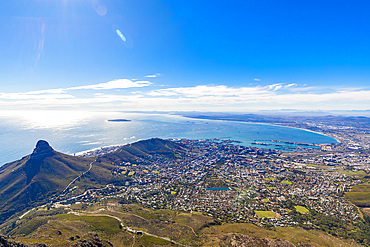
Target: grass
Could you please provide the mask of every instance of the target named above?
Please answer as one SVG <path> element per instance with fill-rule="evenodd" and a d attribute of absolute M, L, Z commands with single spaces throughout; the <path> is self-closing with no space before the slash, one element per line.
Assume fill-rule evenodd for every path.
<path fill-rule="evenodd" d="M 273 239 L 279 238 L 287 240 L 298 246 L 302 243 L 306 243 L 312 246 L 356 246 L 349 241 L 336 238 L 328 235 L 321 231 L 311 230 L 307 230 L 297 227 L 279 227 L 269 230 L 247 223 L 226 223 L 222 225 L 213 225 L 213 219 L 196 212 L 191 213 L 167 210 L 157 210 L 147 209 L 135 204 L 124 204 L 120 210 L 115 212 L 104 212 L 118 217 L 123 220 L 123 224 L 131 227 L 135 229 L 141 229 L 156 235 L 166 237 L 191 246 L 226 246 L 225 239 L 226 234 L 231 233 L 242 234 L 255 237 Z M 62 214 L 49 217 L 45 220 L 51 219 L 49 223 L 44 225 L 36 231 L 37 235 L 33 235 L 16 239 L 30 243 L 44 242 L 52 246 L 69 246 L 70 244 L 68 237 L 78 235 L 82 236 L 88 232 L 94 231 L 98 233 L 101 238 L 111 241 L 116 246 L 172 246 L 171 243 L 165 240 L 145 235 L 141 236 L 131 234 L 125 231 L 120 230 L 118 221 L 113 218 L 105 216 L 78 216 L 71 214 Z M 261 217 L 276 217 L 272 211 L 254 211 Z M 34 221 L 29 225 L 34 225 L 33 230 L 43 223 L 38 223 Z M 58 236 L 55 229 L 61 230 L 63 234 Z"/>
<path fill-rule="evenodd" d="M 82 221 L 89 224 L 91 226 L 91 230 L 95 231 L 99 231 L 104 233 L 108 235 L 112 235 L 117 233 L 121 231 L 118 220 L 107 216 L 78 216 L 71 214 L 62 214 L 57 216 L 57 218 L 62 220 L 69 221 Z"/>
<path fill-rule="evenodd" d="M 363 183 L 361 184 L 356 185 L 351 188 L 351 191 L 346 193 L 345 196 L 348 199 L 357 206 L 362 207 L 370 207 L 370 186 L 368 176 L 365 172 L 361 171 L 342 171 L 342 173 L 344 173 L 350 176 L 353 176 L 363 181 Z"/>
<path fill-rule="evenodd" d="M 277 187 L 270 186 L 272 187 L 268 186 L 265 188 L 270 189 L 277 189 Z"/>
<path fill-rule="evenodd" d="M 264 217 L 270 218 L 274 218 L 277 216 L 271 211 L 255 211 L 256 214 L 261 218 L 266 218 Z"/>
<path fill-rule="evenodd" d="M 158 238 L 151 236 L 145 235 L 140 238 L 140 241 L 154 243 L 152 244 L 159 245 L 171 245 L 171 242 L 168 241 L 163 239 Z"/>
<path fill-rule="evenodd" d="M 117 233 L 121 231 L 118 220 L 110 217 L 104 216 L 80 216 L 79 218 L 84 221 L 91 224 L 93 226 L 93 230 L 97 231 L 101 231 L 107 234 L 108 235 L 112 235 Z"/>
<path fill-rule="evenodd" d="M 281 184 L 285 184 L 292 185 L 293 183 L 293 182 L 285 180 L 281 181 Z"/>
<path fill-rule="evenodd" d="M 351 191 L 346 193 L 346 198 L 347 198 L 351 201 L 357 206 L 366 207 L 370 207 L 370 192 L 355 192 Z"/>
<path fill-rule="evenodd" d="M 306 208 L 302 206 L 294 206 L 297 212 L 302 213 L 300 214 L 305 214 L 309 213 L 309 210 Z"/>
<path fill-rule="evenodd" d="M 296 227 L 277 227 L 272 230 L 268 230 L 249 223 L 230 223 L 223 225 L 217 226 L 213 226 L 202 231 L 203 235 L 208 236 L 208 241 L 205 245 L 209 246 L 213 246 L 218 245 L 213 243 L 219 243 L 222 238 L 227 234 L 232 233 L 236 233 L 250 236 L 254 237 L 270 239 L 276 239 L 278 238 L 290 241 L 292 243 L 296 246 L 306 246 L 300 243 L 305 243 L 315 247 L 328 246 L 342 247 L 351 246 L 358 246 L 353 241 L 336 238 L 318 230 L 306 230 L 302 228 Z M 215 242 L 210 241 L 215 240 Z"/>
<path fill-rule="evenodd" d="M 36 230 L 42 225 L 47 223 L 47 219 L 43 218 L 35 218 L 21 224 L 19 228 L 12 232 L 12 234 L 22 234 L 26 235 L 30 234 Z"/>

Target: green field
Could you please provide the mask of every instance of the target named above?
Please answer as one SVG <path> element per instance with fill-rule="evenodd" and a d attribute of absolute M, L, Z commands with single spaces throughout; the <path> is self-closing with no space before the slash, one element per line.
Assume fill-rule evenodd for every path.
<path fill-rule="evenodd" d="M 351 191 L 346 193 L 346 198 L 347 198 L 351 201 L 356 205 L 362 207 L 370 207 L 370 192 L 355 192 Z"/>
<path fill-rule="evenodd" d="M 280 184 L 286 184 L 291 185 L 294 183 L 286 180 L 284 180 L 280 182 L 282 183 Z"/>
<path fill-rule="evenodd" d="M 302 206 L 295 206 L 293 207 L 297 210 L 296 211 L 302 214 L 306 214 L 309 213 L 309 210 L 306 208 Z"/>
<path fill-rule="evenodd" d="M 255 211 L 256 214 L 261 218 L 267 217 L 268 218 L 274 218 L 277 216 L 271 211 Z"/>
<path fill-rule="evenodd" d="M 269 186 L 265 188 L 270 189 L 277 189 L 277 187 L 270 186 L 272 187 Z"/>
<path fill-rule="evenodd" d="M 370 180 L 368 175 L 365 172 L 361 171 L 343 171 L 341 172 L 351 176 L 354 176 L 362 181 L 363 183 L 356 185 L 351 188 L 350 192 L 346 192 L 345 197 L 355 204 L 356 206 L 363 207 L 370 207 L 370 183 L 369 185 Z"/>

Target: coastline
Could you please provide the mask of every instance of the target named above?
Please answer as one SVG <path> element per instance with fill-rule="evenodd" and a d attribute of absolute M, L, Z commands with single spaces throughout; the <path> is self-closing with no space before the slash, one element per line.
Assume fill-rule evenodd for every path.
<path fill-rule="evenodd" d="M 257 122 L 249 121 L 238 120 L 228 119 L 214 119 L 197 117 L 193 117 L 181 115 L 182 117 L 192 119 L 204 120 L 215 121 L 219 121 L 234 122 L 247 123 L 256 124 L 273 126 L 284 127 L 288 128 L 297 129 L 313 133 L 320 135 L 329 137 L 334 139 L 337 143 L 341 143 L 341 141 L 334 137 L 330 135 L 326 134 L 322 132 L 319 132 L 303 128 L 290 126 L 285 125 L 281 124 L 273 123 Z M 319 143 L 322 144 L 334 144 L 332 143 Z"/>
<path fill-rule="evenodd" d="M 69 155 L 72 155 L 82 157 L 94 157 L 100 155 L 102 155 L 113 152 L 126 145 L 129 145 L 127 144 L 123 144 L 119 145 L 114 145 L 104 146 L 87 150 L 78 152 Z"/>

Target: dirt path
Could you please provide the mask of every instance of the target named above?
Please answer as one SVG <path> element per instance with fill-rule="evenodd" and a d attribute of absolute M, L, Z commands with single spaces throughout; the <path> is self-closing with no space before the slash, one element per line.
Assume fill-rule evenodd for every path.
<path fill-rule="evenodd" d="M 91 217 L 98 216 L 104 216 L 113 218 L 119 221 L 120 225 L 121 225 L 122 229 L 132 233 L 136 234 L 140 233 L 143 234 L 157 238 L 165 240 L 177 245 L 187 247 L 191 247 L 186 245 L 185 245 L 170 239 L 170 238 L 158 236 L 144 231 L 138 231 L 129 227 L 127 227 L 123 226 L 122 220 L 119 218 L 118 217 L 107 214 L 103 214 L 87 213 L 69 212 L 70 214 L 74 214 L 78 216 L 93 216 Z"/>

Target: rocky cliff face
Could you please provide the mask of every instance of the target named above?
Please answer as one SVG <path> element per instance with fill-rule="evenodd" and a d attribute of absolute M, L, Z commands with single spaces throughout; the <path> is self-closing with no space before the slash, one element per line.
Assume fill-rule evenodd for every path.
<path fill-rule="evenodd" d="M 27 185 L 31 182 L 34 177 L 34 176 L 38 174 L 40 170 L 40 166 L 43 164 L 43 160 L 47 157 L 52 157 L 55 153 L 55 152 L 48 142 L 43 140 L 39 140 L 37 143 L 35 148 L 29 159 L 25 165 L 24 170 L 26 174 L 27 180 Z"/>
<path fill-rule="evenodd" d="M 55 152 L 52 147 L 51 147 L 47 141 L 43 140 L 39 140 L 36 145 L 35 149 L 34 149 L 32 154 L 31 155 L 31 159 L 36 159 L 45 157 L 50 156 L 54 154 L 55 154 Z"/>

